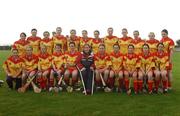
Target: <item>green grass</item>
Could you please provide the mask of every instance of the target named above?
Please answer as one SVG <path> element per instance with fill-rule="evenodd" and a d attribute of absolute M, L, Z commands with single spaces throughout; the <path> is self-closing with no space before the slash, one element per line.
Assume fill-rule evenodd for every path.
<path fill-rule="evenodd" d="M 113 115 L 129 116 L 180 116 L 180 86 L 180 69 L 179 71 L 180 63 L 180 53 L 175 53 L 174 57 L 173 84 L 173 90 L 166 95 L 160 94 L 162 95 L 145 95 L 147 94 L 127 96 L 126 94 L 108 93 L 103 93 L 101 92 L 97 93 L 93 96 L 85 96 L 80 93 L 68 93 L 64 92 L 62 93 L 56 94 L 45 92 L 39 93 L 41 94 L 36 94 L 31 91 L 29 91 L 23 94 L 18 93 L 15 91 L 8 91 L 6 83 L 0 90 L 0 116 L 9 116 L 13 115 L 24 116 L 60 116 L 101 116 L 115 116 Z M 0 64 L 2 67 L 2 64 L 7 57 L 9 53 L 8 51 L 0 51 Z M 5 80 L 5 74 L 0 67 L 1 74 L 0 72 L 0 79 Z"/>

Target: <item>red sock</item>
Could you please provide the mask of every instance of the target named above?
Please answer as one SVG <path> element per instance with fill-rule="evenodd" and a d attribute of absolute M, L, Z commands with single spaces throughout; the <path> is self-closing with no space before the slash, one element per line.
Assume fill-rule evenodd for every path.
<path fill-rule="evenodd" d="M 114 87 L 114 78 L 108 78 L 109 82 L 109 87 L 112 88 Z"/>
<path fill-rule="evenodd" d="M 96 86 L 100 87 L 101 85 L 101 80 L 95 80 Z"/>
<path fill-rule="evenodd" d="M 138 90 L 138 81 L 136 80 L 134 80 L 133 84 L 134 82 L 134 90 L 137 94 Z"/>
<path fill-rule="evenodd" d="M 124 79 L 120 79 L 118 80 L 119 84 L 119 88 L 121 88 L 122 90 L 123 86 L 123 83 Z"/>
<path fill-rule="evenodd" d="M 42 77 L 38 77 L 37 82 L 38 80 L 39 86 L 42 90 L 43 86 L 43 78 Z"/>
<path fill-rule="evenodd" d="M 129 79 L 125 79 L 125 86 L 126 90 L 129 90 Z"/>
<path fill-rule="evenodd" d="M 142 80 L 138 80 L 138 88 L 141 92 L 142 91 L 143 83 L 143 81 Z"/>
<path fill-rule="evenodd" d="M 68 84 L 69 86 L 69 78 L 64 78 L 64 80 L 67 86 Z"/>
<path fill-rule="evenodd" d="M 164 87 L 162 88 L 167 89 L 167 80 L 163 81 L 162 80 L 163 86 Z"/>
<path fill-rule="evenodd" d="M 169 79 L 168 84 L 169 89 L 171 87 L 171 83 Z"/>
<path fill-rule="evenodd" d="M 148 80 L 148 91 L 151 92 L 152 90 L 153 85 L 153 81 L 152 80 Z"/>
<path fill-rule="evenodd" d="M 73 79 L 72 77 L 72 86 L 73 86 L 77 83 L 77 79 Z"/>
<path fill-rule="evenodd" d="M 42 87 L 44 90 L 47 86 L 47 79 L 44 77 L 43 76 Z"/>
<path fill-rule="evenodd" d="M 51 87 L 55 86 L 54 85 L 54 79 L 50 78 L 49 85 Z"/>
<path fill-rule="evenodd" d="M 160 81 L 161 80 L 156 80 L 155 83 L 155 87 L 157 92 L 159 87 Z"/>

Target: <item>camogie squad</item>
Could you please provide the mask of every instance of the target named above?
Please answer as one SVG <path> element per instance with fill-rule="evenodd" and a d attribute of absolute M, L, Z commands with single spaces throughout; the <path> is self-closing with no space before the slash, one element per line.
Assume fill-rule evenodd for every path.
<path fill-rule="evenodd" d="M 113 35 L 113 28 L 108 28 L 107 31 L 108 35 L 103 38 L 99 38 L 100 32 L 97 30 L 94 31 L 94 38 L 88 37 L 87 29 L 82 31 L 82 37 L 76 35 L 76 30 L 72 29 L 69 36 L 62 36 L 62 27 L 57 27 L 55 32 L 52 33 L 52 38 L 50 38 L 50 34 L 47 30 L 43 34 L 43 38 L 37 37 L 37 29 L 31 29 L 31 37 L 26 37 L 26 35 L 23 31 L 20 35 L 20 39 L 13 44 L 12 49 L 12 55 L 4 62 L 3 67 L 6 74 L 6 79 L 9 89 L 13 89 L 14 85 L 13 84 L 15 81 L 15 89 L 19 92 L 25 92 L 26 90 L 33 89 L 35 93 L 39 93 L 42 91 L 56 92 L 63 91 L 71 92 L 76 91 L 82 91 L 86 95 L 90 95 L 97 91 L 114 92 L 122 93 L 125 92 L 129 95 L 132 93 L 137 94 L 146 93 L 150 94 L 161 93 L 167 93 L 171 89 L 172 73 L 172 58 L 174 46 L 174 43 L 172 39 L 168 37 L 168 31 L 165 29 L 161 31 L 162 38 L 160 41 L 155 39 L 155 35 L 152 31 L 148 34 L 149 39 L 143 41 L 139 36 L 139 31 L 135 30 L 133 33 L 134 37 L 132 38 L 128 36 L 128 30 L 125 28 L 122 29 L 122 38 Z"/>

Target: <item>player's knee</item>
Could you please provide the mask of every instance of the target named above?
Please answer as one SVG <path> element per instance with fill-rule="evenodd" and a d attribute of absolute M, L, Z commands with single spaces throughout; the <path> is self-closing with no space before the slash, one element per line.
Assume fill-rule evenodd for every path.
<path fill-rule="evenodd" d="M 109 70 L 105 70 L 104 73 L 104 75 L 109 75 Z"/>
<path fill-rule="evenodd" d="M 110 71 L 110 77 L 113 78 L 114 76 L 114 72 L 112 71 Z"/>

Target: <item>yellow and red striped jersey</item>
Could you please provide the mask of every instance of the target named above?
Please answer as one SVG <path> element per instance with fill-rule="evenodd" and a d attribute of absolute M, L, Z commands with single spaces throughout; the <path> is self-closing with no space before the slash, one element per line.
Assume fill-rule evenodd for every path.
<path fill-rule="evenodd" d="M 171 38 L 167 37 L 165 38 L 163 38 L 159 41 L 162 42 L 164 44 L 165 52 L 166 50 L 169 55 L 170 55 L 171 48 L 172 49 L 173 49 L 175 45 L 174 46 L 174 42 Z"/>
<path fill-rule="evenodd" d="M 89 44 L 91 47 L 92 43 L 92 38 L 87 37 L 89 38 L 85 38 L 81 37 L 80 40 L 80 51 L 82 52 L 83 51 L 83 47 L 85 44 Z"/>
<path fill-rule="evenodd" d="M 41 40 L 40 43 L 40 48 L 42 45 L 46 46 L 48 54 L 50 54 L 51 56 L 53 49 L 53 43 L 52 39 L 48 38 L 49 39 L 45 39 L 45 38 Z"/>
<path fill-rule="evenodd" d="M 168 69 L 169 65 L 169 54 L 166 52 L 156 52 L 155 55 L 155 59 L 156 69 L 159 70 L 164 70 Z"/>
<path fill-rule="evenodd" d="M 153 53 L 157 52 L 157 46 L 159 42 L 157 39 L 150 39 L 145 42 L 149 45 L 150 49 L 150 52 Z"/>
<path fill-rule="evenodd" d="M 26 46 L 27 48 L 28 42 L 27 41 L 23 39 L 19 39 L 18 41 L 14 42 L 13 46 L 11 47 L 14 48 L 18 49 L 19 55 L 20 57 L 25 55 L 26 51 Z"/>
<path fill-rule="evenodd" d="M 13 77 L 19 77 L 20 74 L 21 76 L 23 65 L 23 59 L 19 57 L 16 58 L 12 56 L 10 56 L 3 64 L 3 69 L 8 71 L 12 76 Z"/>
<path fill-rule="evenodd" d="M 62 52 L 65 52 L 67 49 L 67 38 L 62 35 L 57 35 L 52 38 L 53 42 L 53 48 L 55 48 L 56 43 L 57 44 L 60 44 L 61 46 Z M 52 51 L 55 52 L 54 50 Z"/>
<path fill-rule="evenodd" d="M 131 42 L 132 45 L 133 43 L 135 50 L 134 48 L 134 53 L 137 54 L 143 53 L 142 52 L 142 47 L 145 42 L 145 41 L 140 38 L 136 38 L 138 39 L 133 39 Z"/>
<path fill-rule="evenodd" d="M 47 70 L 51 68 L 51 63 L 52 59 L 51 55 L 47 54 L 49 53 L 43 54 L 42 53 L 38 55 L 38 70 L 45 71 L 43 70 Z"/>
<path fill-rule="evenodd" d="M 72 53 L 68 51 L 68 52 L 65 53 L 64 58 L 65 58 L 64 62 L 67 67 L 74 67 L 76 65 L 76 61 L 78 57 L 80 54 L 80 52 L 74 51 L 76 52 Z"/>
<path fill-rule="evenodd" d="M 128 53 L 128 46 L 133 39 L 130 37 L 123 37 L 118 39 L 120 40 L 118 42 L 120 46 L 120 52 L 125 55 L 126 54 Z"/>
<path fill-rule="evenodd" d="M 31 36 L 27 38 L 27 40 L 29 44 L 27 44 L 33 47 L 33 54 L 38 55 L 40 52 L 40 44 L 41 38 L 39 37 L 35 37 Z"/>
<path fill-rule="evenodd" d="M 52 64 L 53 68 L 57 69 L 61 69 L 63 67 L 64 61 L 64 54 L 60 52 L 61 53 L 54 52 L 52 56 Z"/>
<path fill-rule="evenodd" d="M 92 43 L 92 50 L 95 55 L 98 51 L 99 45 L 103 43 L 101 39 L 100 38 L 98 39 L 93 38 L 92 41 L 91 45 Z"/>
<path fill-rule="evenodd" d="M 108 54 L 106 53 L 105 52 L 102 56 L 99 52 L 95 54 L 94 57 L 94 63 L 96 68 L 99 69 L 103 69 L 103 68 L 112 66 L 112 63 L 110 58 Z"/>
<path fill-rule="evenodd" d="M 146 72 L 149 71 L 154 68 L 155 68 L 154 55 L 155 54 L 149 53 L 147 54 L 149 55 L 146 55 L 142 53 L 139 55 L 140 61 L 139 59 L 140 63 L 140 67 Z"/>
<path fill-rule="evenodd" d="M 76 51 L 79 51 L 80 43 L 80 37 L 76 36 L 72 38 L 72 37 L 67 38 L 67 51 L 69 51 L 70 50 L 69 45 L 70 42 L 74 42 L 75 44 Z"/>
<path fill-rule="evenodd" d="M 106 48 L 106 51 L 109 55 L 112 51 L 113 53 L 113 45 L 118 43 L 118 38 L 115 36 L 106 36 L 103 40 L 104 43 Z"/>
<path fill-rule="evenodd" d="M 122 56 L 124 55 L 119 52 L 118 53 L 112 52 L 110 55 L 110 57 L 112 64 L 111 68 L 115 71 L 118 71 L 123 69 L 123 59 L 124 57 Z"/>
<path fill-rule="evenodd" d="M 139 58 L 138 55 L 137 55 L 133 53 L 134 54 L 129 54 L 127 53 L 124 57 L 123 62 L 123 66 L 125 70 L 131 71 L 135 70 L 135 69 L 140 67 L 139 64 L 140 66 L 139 62 Z"/>
<path fill-rule="evenodd" d="M 23 61 L 24 61 L 23 64 L 23 69 L 25 69 L 27 71 L 32 71 L 37 69 L 38 65 L 38 57 L 37 56 L 32 54 L 33 55 L 26 55 L 22 57 Z"/>

